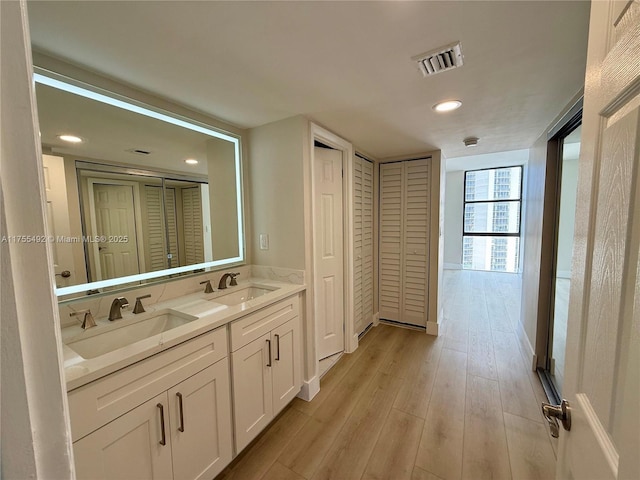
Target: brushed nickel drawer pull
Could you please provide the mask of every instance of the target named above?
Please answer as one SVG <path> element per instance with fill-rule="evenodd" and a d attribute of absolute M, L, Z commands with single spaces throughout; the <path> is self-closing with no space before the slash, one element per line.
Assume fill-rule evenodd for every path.
<path fill-rule="evenodd" d="M 276 342 L 276 360 L 279 361 L 280 359 L 280 336 L 277 334 L 275 334 Z"/>

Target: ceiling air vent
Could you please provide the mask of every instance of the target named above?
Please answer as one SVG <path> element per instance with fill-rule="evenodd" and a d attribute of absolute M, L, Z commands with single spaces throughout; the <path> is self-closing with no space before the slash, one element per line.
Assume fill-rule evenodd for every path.
<path fill-rule="evenodd" d="M 417 62 L 420 70 L 425 77 L 456 68 L 463 65 L 463 59 L 460 41 L 423 54 L 413 57 L 412 60 Z"/>

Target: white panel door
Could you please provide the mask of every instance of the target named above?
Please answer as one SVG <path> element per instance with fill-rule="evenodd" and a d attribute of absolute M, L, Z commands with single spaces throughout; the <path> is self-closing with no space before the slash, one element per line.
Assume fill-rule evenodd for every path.
<path fill-rule="evenodd" d="M 321 359 L 344 350 L 344 305 L 343 298 L 344 286 L 342 196 L 342 152 L 335 150 L 315 147 L 314 152 L 314 167 L 313 176 L 314 198 L 314 298 L 315 306 L 314 310 L 318 336 L 318 358 Z"/>
<path fill-rule="evenodd" d="M 189 480 L 195 479 L 204 480 L 212 479 L 225 468 L 232 458 L 232 438 L 229 367 L 228 359 L 226 357 L 177 385 L 168 391 L 169 399 L 169 412 L 172 446 L 174 479 Z"/>
<path fill-rule="evenodd" d="M 63 158 L 49 155 L 43 155 L 44 180 L 47 206 L 46 210 L 49 232 L 55 239 L 60 236 L 71 237 L 71 231 L 67 198 L 66 182 Z M 56 287 L 63 287 L 77 283 L 73 254 L 73 244 L 69 242 L 57 241 L 51 241 L 54 266 L 56 277 Z M 62 271 L 68 271 L 70 276 L 62 276 Z"/>
<path fill-rule="evenodd" d="M 99 243 L 98 248 L 99 264 L 100 268 L 99 279 L 108 279 L 140 273 L 138 261 L 137 240 L 134 207 L 133 187 L 127 185 L 97 184 L 93 185 L 96 228 L 96 235 L 103 237 L 107 240 Z M 110 236 L 122 239 L 126 237 L 129 241 L 109 241 Z"/>
<path fill-rule="evenodd" d="M 574 261 L 572 270 L 565 378 L 565 396 L 571 405 L 572 423 L 570 431 L 561 431 L 558 470 L 558 478 L 640 479 L 640 162 L 640 3 L 613 2 L 592 2 L 589 48 L 584 106 L 582 148 L 580 159 Z"/>
<path fill-rule="evenodd" d="M 167 393 L 162 394 L 146 402 L 87 436 L 74 443 L 74 452 L 77 480 L 106 480 L 173 479 L 171 444 L 169 427 Z"/>

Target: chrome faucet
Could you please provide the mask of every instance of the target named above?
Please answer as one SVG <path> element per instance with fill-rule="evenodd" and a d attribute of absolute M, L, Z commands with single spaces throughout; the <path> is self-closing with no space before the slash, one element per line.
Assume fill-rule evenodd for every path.
<path fill-rule="evenodd" d="M 237 286 L 236 277 L 240 275 L 240 273 L 233 273 L 229 272 L 231 273 L 225 273 L 221 278 L 218 287 L 220 289 L 226 289 L 227 287 L 227 283 L 226 283 L 228 278 L 232 278 L 231 279 L 229 286 Z"/>
<path fill-rule="evenodd" d="M 128 300 L 124 297 L 118 297 L 113 300 L 110 308 L 110 312 L 108 318 L 109 321 L 113 321 L 115 320 L 122 319 L 121 309 L 129 306 Z"/>
<path fill-rule="evenodd" d="M 81 324 L 81 328 L 85 330 L 92 327 L 95 327 L 96 325 L 95 321 L 91 313 L 90 309 L 85 309 L 87 310 L 82 310 L 70 313 L 70 316 L 75 316 L 82 317 Z"/>

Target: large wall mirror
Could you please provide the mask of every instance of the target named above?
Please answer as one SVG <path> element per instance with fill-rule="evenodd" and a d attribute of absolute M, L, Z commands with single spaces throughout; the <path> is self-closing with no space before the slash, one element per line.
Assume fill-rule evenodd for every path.
<path fill-rule="evenodd" d="M 44 180 L 46 190 L 49 237 L 53 252 L 57 295 L 69 298 L 135 285 L 162 277 L 181 275 L 244 262 L 244 248 L 241 177 L 240 138 L 203 124 L 170 114 L 36 68 L 35 84 L 43 154 Z"/>

